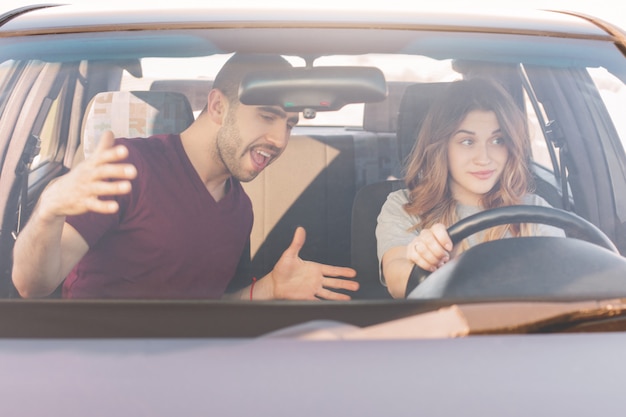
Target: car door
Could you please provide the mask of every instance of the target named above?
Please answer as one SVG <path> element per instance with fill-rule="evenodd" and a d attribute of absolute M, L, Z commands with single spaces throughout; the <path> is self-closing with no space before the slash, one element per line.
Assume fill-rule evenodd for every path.
<path fill-rule="evenodd" d="M 12 287 L 10 277 L 11 257 L 5 255 L 10 254 L 15 237 L 30 213 L 42 190 L 51 179 L 66 171 L 66 161 L 69 138 L 77 135 L 80 124 L 80 103 L 81 93 L 77 64 L 46 63 L 33 60 L 25 62 L 14 61 L 6 64 L 6 72 L 0 129 L 0 143 L 3 151 L 2 168 L 0 179 L 0 211 L 2 215 L 2 231 L 0 237 L 0 250 L 3 255 L 0 259 L 0 296 L 12 296 Z"/>
<path fill-rule="evenodd" d="M 593 79 L 586 68 L 552 68 L 528 67 L 527 72 L 533 90 L 545 115 L 547 124 L 543 129 L 549 146 L 553 146 L 558 154 L 559 165 L 557 168 L 565 178 L 576 202 L 575 212 L 598 226 L 620 247 L 621 252 L 625 253 L 624 231 L 626 215 L 623 211 L 624 204 L 619 202 L 626 191 L 626 177 L 624 173 L 624 151 L 618 132 L 611 119 L 597 87 L 597 80 Z M 610 200 L 614 204 L 600 204 Z M 604 77 L 612 77 L 609 73 Z"/>

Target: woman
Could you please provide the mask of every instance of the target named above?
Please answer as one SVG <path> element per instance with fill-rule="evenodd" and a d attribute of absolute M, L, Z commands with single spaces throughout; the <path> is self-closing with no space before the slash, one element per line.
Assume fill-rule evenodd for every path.
<path fill-rule="evenodd" d="M 564 236 L 562 230 L 543 225 L 517 224 L 499 226 L 469 237 L 454 249 L 446 229 L 461 219 L 486 209 L 519 204 L 549 206 L 545 200 L 531 193 L 532 181 L 528 166 L 531 157 L 528 129 L 524 115 L 507 92 L 498 84 L 487 79 L 475 78 L 453 83 L 433 105 L 424 122 L 409 158 L 405 180 L 407 188 L 390 194 L 381 210 L 376 231 L 379 261 L 381 266 L 381 278 L 394 298 L 404 297 L 408 278 L 414 265 L 432 272 L 469 247 L 482 242 L 507 237 L 538 235 Z"/>

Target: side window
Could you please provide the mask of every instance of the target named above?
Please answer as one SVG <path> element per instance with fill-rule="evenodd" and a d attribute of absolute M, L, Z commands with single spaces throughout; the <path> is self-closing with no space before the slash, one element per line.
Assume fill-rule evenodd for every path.
<path fill-rule="evenodd" d="M 0 85 L 3 85 L 8 77 L 9 71 L 12 66 L 13 66 L 14 62 L 14 60 L 7 60 L 0 63 Z"/>
<path fill-rule="evenodd" d="M 43 120 L 43 124 L 39 136 L 39 152 L 34 158 L 30 169 L 33 170 L 45 163 L 54 160 L 59 149 L 59 135 L 62 130 L 61 125 L 63 121 L 62 107 L 60 102 L 62 97 L 66 96 L 68 82 L 66 78 L 56 97 L 49 100 L 49 108 Z"/>
<path fill-rule="evenodd" d="M 16 62 L 13 60 L 7 60 L 0 63 L 0 115 L 2 114 L 8 95 L 12 89 L 10 88 L 11 80 L 13 79 L 16 72 Z"/>
<path fill-rule="evenodd" d="M 626 106 L 626 89 L 625 84 L 613 75 L 603 68 L 589 68 L 588 72 L 597 88 L 606 107 L 623 145 L 626 149 L 626 118 L 623 117 Z"/>

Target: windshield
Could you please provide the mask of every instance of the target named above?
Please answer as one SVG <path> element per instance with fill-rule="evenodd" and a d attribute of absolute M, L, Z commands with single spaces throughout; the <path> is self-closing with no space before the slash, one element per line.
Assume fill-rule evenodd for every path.
<path fill-rule="evenodd" d="M 277 300 L 353 303 L 380 301 L 403 303 L 407 297 L 425 311 L 461 301 L 602 299 L 623 296 L 626 210 L 626 125 L 621 114 L 626 105 L 626 67 L 623 53 L 608 39 L 436 30 L 329 28 L 234 28 L 138 30 L 0 37 L 0 144 L 3 148 L 2 201 L 3 298 L 64 299 L 214 302 Z M 102 174 L 101 195 L 83 207 L 64 208 L 68 228 L 59 227 L 58 242 L 72 242 L 60 252 L 58 264 L 41 264 L 51 279 L 36 289 L 24 280 L 20 263 L 40 257 L 34 237 L 26 250 L 20 244 L 38 224 L 38 210 L 61 211 L 61 200 L 74 191 L 50 184 L 76 184 L 99 170 L 95 164 L 109 130 L 127 150 Z M 393 255 L 410 260 L 413 272 L 420 268 L 421 231 L 441 222 L 454 240 L 452 224 L 482 211 L 506 205 L 557 208 L 559 213 L 527 211 L 491 215 L 441 255 L 431 249 L 438 265 L 413 281 L 405 267 L 400 284 L 395 285 Z M 459 92 L 453 106 L 440 104 L 454 87 L 474 79 L 489 80 L 480 96 L 487 97 L 493 83 L 513 103 L 521 123 L 482 104 L 471 104 L 457 121 L 451 112 L 464 101 Z M 469 183 L 444 167 L 485 143 L 484 163 L 474 160 Z M 220 77 L 221 69 L 241 56 L 252 56 L 254 69 L 232 87 Z M 287 257 L 315 269 L 317 288 L 294 281 Z M 425 130 L 448 141 L 445 147 L 418 145 Z M 433 108 L 445 108 L 449 122 L 439 129 Z M 267 56 L 280 56 L 280 69 L 264 70 Z M 528 181 L 519 184 L 512 164 L 519 164 Z M 384 206 L 390 195 L 394 206 Z"/>

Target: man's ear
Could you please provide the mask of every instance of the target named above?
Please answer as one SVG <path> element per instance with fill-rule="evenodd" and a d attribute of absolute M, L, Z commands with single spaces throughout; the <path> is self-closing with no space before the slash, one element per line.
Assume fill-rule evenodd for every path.
<path fill-rule="evenodd" d="M 227 99 L 225 95 L 220 90 L 216 89 L 212 89 L 208 94 L 207 105 L 207 112 L 209 117 L 217 124 L 221 125 L 227 113 L 229 104 Z"/>

